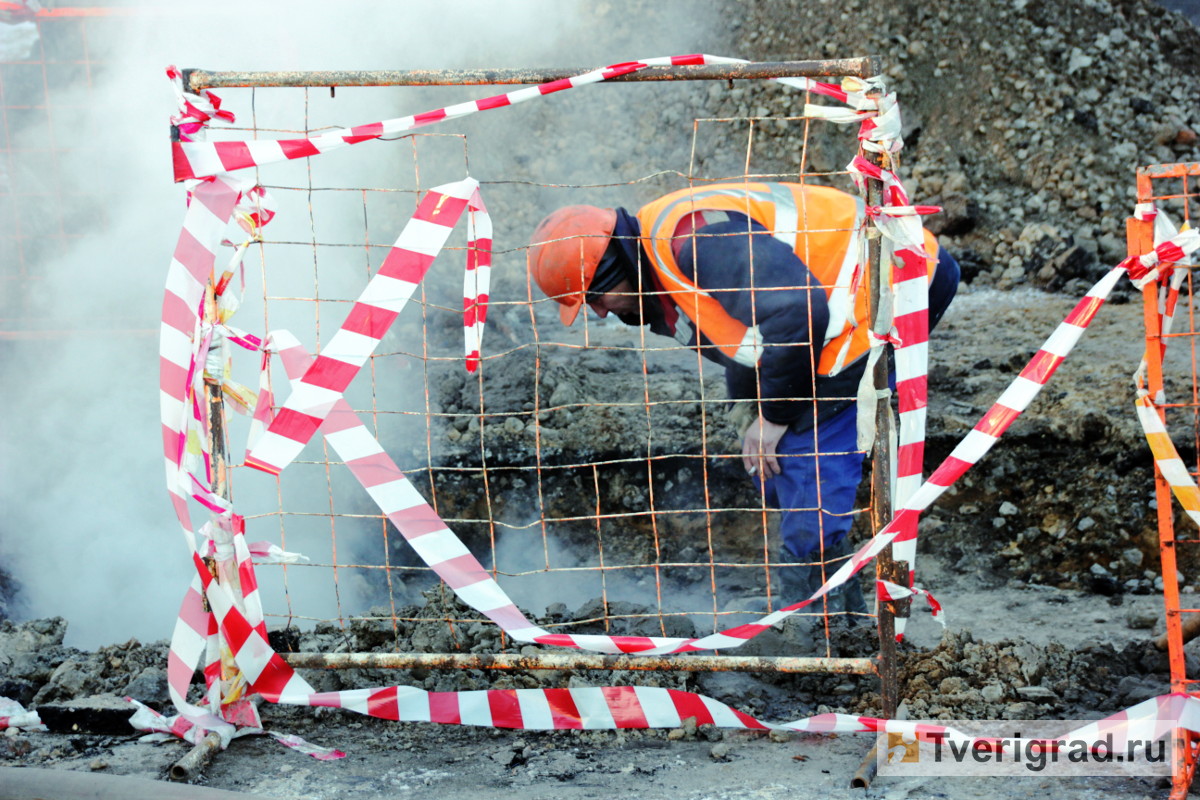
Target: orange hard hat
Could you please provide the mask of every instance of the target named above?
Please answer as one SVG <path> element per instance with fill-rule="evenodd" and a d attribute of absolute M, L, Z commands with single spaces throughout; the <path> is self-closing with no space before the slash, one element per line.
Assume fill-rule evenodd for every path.
<path fill-rule="evenodd" d="M 527 265 L 532 278 L 546 295 L 560 304 L 560 317 L 564 325 L 571 326 L 586 301 L 586 293 L 598 266 L 608 246 L 616 224 L 616 210 L 584 205 L 561 207 L 541 221 L 533 233 L 527 255 Z"/>

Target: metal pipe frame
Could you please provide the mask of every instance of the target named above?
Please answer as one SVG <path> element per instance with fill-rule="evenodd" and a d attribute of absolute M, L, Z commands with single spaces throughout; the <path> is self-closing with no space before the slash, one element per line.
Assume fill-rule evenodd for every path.
<path fill-rule="evenodd" d="M 1200 627 L 1200 615 L 1191 614 L 1181 604 L 1177 568 L 1179 538 L 1176 533 L 1174 520 L 1175 508 L 1170 485 L 1156 461 L 1153 467 L 1163 589 L 1165 632 L 1153 642 L 1157 649 L 1168 651 L 1172 692 L 1196 696 L 1195 679 L 1188 678 L 1184 647 Z M 1151 282 L 1142 288 L 1146 349 L 1147 388 L 1153 397 L 1162 390 L 1165 380 L 1163 358 L 1164 350 L 1163 333 L 1159 316 L 1159 291 L 1157 282 Z M 1173 730 L 1173 767 L 1171 800 L 1184 800 L 1189 794 L 1200 756 L 1200 738 L 1181 728 Z M 1137 199 L 1140 204 L 1182 195 L 1160 192 L 1154 184 L 1155 180 L 1200 178 L 1200 163 L 1169 163 L 1139 167 L 1136 174 Z M 1154 246 L 1153 222 L 1131 218 L 1126 219 L 1127 255 L 1137 256 L 1152 250 Z M 1158 416 L 1165 426 L 1165 409 L 1158 408 Z M 1194 379 L 1197 367 L 1193 362 L 1192 369 Z"/>
<path fill-rule="evenodd" d="M 207 89 L 230 88 L 414 86 L 489 85 L 525 85 L 546 83 L 572 77 L 591 71 L 596 67 L 573 68 L 436 70 L 223 71 L 213 71 L 195 68 L 182 70 L 185 90 L 194 93 Z M 880 73 L 879 56 L 865 56 L 859 58 L 711 65 L 653 66 L 608 79 L 606 83 L 656 81 L 762 79 L 785 77 L 870 77 Z"/>
<path fill-rule="evenodd" d="M 331 669 L 375 668 L 384 669 L 478 669 L 501 670 L 557 670 L 706 671 L 733 671 L 737 672 L 878 675 L 875 659 L 865 658 L 778 657 L 700 655 L 647 657 L 577 653 L 497 654 L 467 653 L 432 654 L 428 653 L 306 653 L 280 653 L 287 663 L 294 668 Z"/>
<path fill-rule="evenodd" d="M 886 603 L 879 610 L 881 656 L 874 658 L 772 657 L 699 655 L 648 657 L 578 653 L 493 654 L 473 653 L 280 653 L 281 657 L 294 669 L 432 669 L 662 671 L 869 675 L 880 677 L 885 717 L 895 714 L 898 696 L 893 618 L 907 603 Z M 183 86 L 188 92 L 224 88 L 281 88 L 418 86 L 531 85 L 565 79 L 590 71 L 595 67 L 528 69 L 334 71 L 211 71 L 195 68 L 183 70 Z M 715 65 L 649 67 L 610 79 L 606 82 L 649 82 L 689 80 L 758 80 L 785 77 L 873 77 L 882 73 L 882 58 L 874 55 L 859 58 Z M 873 526 L 877 531 L 890 517 L 890 498 L 876 486 Z M 868 264 L 875 285 L 871 308 L 878 309 L 879 243 L 874 241 Z M 883 574 L 906 572 L 906 564 L 891 562 L 885 554 Z M 875 474 L 887 474 L 878 460 L 887 449 L 876 444 Z M 857 785 L 869 785 L 872 776 L 861 771 L 856 776 Z M 883 386 L 886 386 L 886 365 L 881 362 Z M 884 431 L 889 421 L 883 421 L 879 429 Z"/>
<path fill-rule="evenodd" d="M 871 492 L 872 500 L 871 513 L 872 531 L 875 535 L 891 521 L 894 511 L 891 493 L 891 457 L 889 445 L 893 423 L 890 395 L 886 394 L 889 384 L 889 357 L 876 361 L 873 376 L 875 389 L 889 399 L 878 402 L 875 415 L 876 435 L 872 450 Z M 878 602 L 877 621 L 880 651 L 881 703 L 883 718 L 894 719 L 900 698 L 897 644 L 895 638 L 895 618 L 909 616 L 909 599 Z M 867 270 L 870 289 L 871 327 L 876 331 L 882 319 L 890 320 L 891 310 L 881 306 L 883 273 L 880 237 L 874 236 L 868 241 L 868 261 Z M 889 544 L 876 556 L 876 578 L 908 586 L 909 563 L 893 559 L 893 547 Z M 867 205 L 875 205 L 881 202 L 881 189 L 875 181 L 867 181 Z M 865 153 L 868 160 L 885 168 L 894 167 L 881 153 Z"/>

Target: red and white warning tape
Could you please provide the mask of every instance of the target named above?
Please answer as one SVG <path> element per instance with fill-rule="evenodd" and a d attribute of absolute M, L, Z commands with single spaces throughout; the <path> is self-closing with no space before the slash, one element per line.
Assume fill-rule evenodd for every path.
<path fill-rule="evenodd" d="M 383 719 L 540 730 L 598 730 L 678 727 L 685 719 L 726 728 L 815 732 L 885 732 L 1002 747 L 996 740 L 972 736 L 942 725 L 839 714 L 823 714 L 784 723 L 765 722 L 703 695 L 676 690 L 642 687 L 583 687 L 579 688 L 434 692 L 402 686 L 317 693 L 267 646 L 264 626 L 249 622 L 235 606 L 230 589 L 211 579 L 205 582 L 205 593 L 228 638 L 236 660 L 250 680 L 250 689 L 273 703 L 340 708 Z M 1167 695 L 1150 700 L 1056 738 L 1103 741 L 1111 733 L 1115 747 L 1123 751 L 1126 739 L 1155 740 L 1179 727 L 1200 731 L 1200 701 L 1185 695 Z M 137 720 L 137 726 L 199 742 L 206 732 L 183 718 L 164 719 L 146 710 Z M 272 733 L 285 744 L 320 758 L 338 758 L 343 753 L 314 746 L 295 738 Z M 250 565 L 249 549 L 239 543 L 241 533 L 233 536 L 238 566 Z M 233 735 L 263 732 L 256 720 Z M 884 588 L 901 595 L 909 590 L 893 584 Z"/>
<path fill-rule="evenodd" d="M 1200 528 L 1200 490 L 1187 467 L 1179 455 L 1161 418 L 1157 407 L 1145 389 L 1139 389 L 1136 404 L 1136 410 L 1157 466 L 1180 504 L 1192 521 Z"/>
<path fill-rule="evenodd" d="M 213 142 L 181 141 L 173 144 L 175 181 L 182 181 L 214 176 L 245 168 L 318 155 L 332 150 L 497 108 L 506 107 L 566 90 L 600 82 L 652 66 L 749 63 L 743 60 L 700 54 L 658 57 L 611 65 L 576 76 L 413 115 L 329 132 L 316 137 L 286 140 L 253 140 Z M 880 116 L 875 103 L 865 98 L 864 92 L 873 86 L 867 81 L 858 81 L 849 89 L 805 78 L 776 78 L 778 82 L 863 107 L 853 119 L 857 121 Z M 171 68 L 167 74 L 177 81 L 177 91 L 181 97 L 181 118 L 189 122 L 221 115 L 208 113 L 209 105 L 218 110 L 220 105 L 207 90 L 203 96 L 184 94 L 177 69 Z M 898 132 L 898 115 L 895 126 L 885 123 L 881 128 L 889 134 L 894 126 Z"/>
<path fill-rule="evenodd" d="M 41 722 L 39 714 L 35 711 L 28 711 L 17 701 L 0 695 L 0 730 L 4 730 L 9 728 L 25 730 L 46 730 L 45 726 Z"/>
<path fill-rule="evenodd" d="M 176 177 L 209 177 L 196 186 L 171 267 L 164 303 L 161 394 L 168 486 L 198 572 L 185 600 L 172 644 L 169 672 L 173 702 L 193 727 L 230 732 L 231 699 L 253 691 L 272 701 L 345 707 L 385 717 L 493 724 L 516 724 L 546 727 L 619 727 L 673 724 L 703 708 L 714 723 L 748 727 L 770 727 L 706 698 L 662 690 L 594 689 L 429 693 L 400 688 L 317 694 L 268 646 L 249 547 L 230 505 L 208 488 L 212 465 L 204 444 L 205 419 L 198 389 L 214 331 L 201 325 L 199 311 L 224 229 L 239 204 L 264 206 L 255 189 L 218 172 L 294 158 L 597 81 L 655 63 L 715 63 L 709 56 L 687 56 L 617 65 L 572 79 L 421 115 L 292 142 L 180 143 L 176 149 Z M 469 247 L 465 299 L 468 359 L 478 359 L 478 337 L 486 312 L 490 225 L 475 182 L 469 179 L 430 191 L 337 335 L 315 359 L 282 333 L 272 339 L 297 383 L 291 397 L 272 420 L 267 392 L 260 400 L 254 422 L 267 430 L 247 455 L 247 463 L 273 473 L 283 469 L 319 429 L 326 436 L 404 536 L 466 603 L 494 620 L 516 640 L 613 653 L 656 654 L 736 647 L 850 579 L 887 545 L 915 540 L 917 515 L 982 457 L 1049 379 L 1093 317 L 1124 269 L 1114 268 L 1086 296 L 973 431 L 927 481 L 912 489 L 891 523 L 865 544 L 813 595 L 752 623 L 700 638 L 643 637 L 554 634 L 531 624 L 410 484 L 345 404 L 342 393 L 414 290 L 464 210 L 473 215 L 474 244 Z M 917 214 L 892 174 L 858 165 L 860 173 L 884 182 L 887 205 L 873 216 L 893 245 L 897 306 L 891 337 L 908 349 L 897 365 L 907 423 L 901 459 L 909 483 L 919 483 L 923 424 L 927 317 L 925 257 Z M 887 132 L 899 122 L 891 105 L 886 121 L 862 94 L 807 80 L 805 87 L 852 104 L 858 121 L 874 120 L 865 136 L 882 149 L 891 149 Z M 218 567 L 238 580 L 215 580 L 195 541 L 187 508 L 194 499 L 214 514 L 207 531 Z M 877 730 L 885 722 L 825 716 L 788 724 L 795 730 Z M 207 710 L 185 701 L 192 668 L 202 657 L 209 688 Z M 925 594 L 916 588 L 884 583 L 880 595 Z M 222 686 L 229 674 L 240 674 L 243 684 Z"/>
<path fill-rule="evenodd" d="M 1165 214 L 1149 203 L 1137 207 L 1135 215 L 1140 220 L 1153 222 L 1155 248 L 1152 259 L 1129 259 L 1137 268 L 1149 270 L 1136 283 L 1141 287 L 1153 281 L 1158 282 L 1158 307 L 1161 355 L 1165 355 L 1181 287 L 1188 271 L 1177 267 L 1193 266 L 1192 253 L 1200 248 L 1196 230 L 1178 230 Z M 1186 465 L 1180 457 L 1165 426 L 1159 407 L 1167 401 L 1162 391 L 1153 399 L 1145 387 L 1146 362 L 1144 358 L 1134 376 L 1137 388 L 1136 411 L 1157 466 L 1179 503 L 1193 522 L 1200 526 L 1200 490 Z M 1165 261 L 1165 269 L 1158 269 Z"/>
<path fill-rule="evenodd" d="M 248 688 L 223 686 L 221 676 L 240 672 L 254 690 L 279 662 L 267 648 L 249 554 L 236 565 L 242 597 L 207 596 L 226 582 L 214 581 L 200 551 L 210 552 L 217 571 L 229 571 L 228 545 L 242 542 L 241 519 L 210 489 L 214 468 L 207 447 L 207 418 L 202 408 L 204 368 L 214 347 L 228 340 L 256 348 L 258 339 L 201 323 L 200 306 L 225 224 L 235 212 L 244 224 L 257 229 L 274 214 L 261 189 L 228 177 L 229 170 L 296 158 L 602 80 L 656 64 L 737 63 L 732 59 L 693 55 L 615 65 L 567 80 L 427 113 L 302 140 L 206 143 L 189 140 L 213 119 L 233 120 L 213 93 L 185 94 L 178 69 L 168 70 L 179 94 L 180 112 L 173 120 L 184 134 L 175 148 L 176 180 L 204 178 L 190 194 L 191 203 L 168 278 L 163 314 L 161 395 L 168 485 L 176 512 L 193 553 L 198 576 L 184 601 L 173 642 L 170 669 L 173 702 L 195 726 L 228 731 L 229 697 Z M 271 394 L 263 391 L 251 427 L 267 429 L 247 453 L 247 463 L 275 473 L 287 465 L 341 401 L 341 394 L 424 274 L 465 205 L 470 208 L 471 239 L 464 293 L 468 369 L 479 360 L 479 337 L 486 315 L 491 230 L 476 186 L 469 180 L 429 193 L 340 332 L 310 366 L 278 416 L 270 419 Z M 771 623 L 696 640 L 556 635 L 532 626 L 405 480 L 359 424 L 326 433 L 361 451 L 355 473 L 423 555 L 471 605 L 495 618 L 510 632 L 525 631 L 531 640 L 610 652 L 667 652 L 737 645 Z M 845 88 L 806 79 L 780 80 L 852 105 L 859 122 L 878 116 L 863 83 L 849 83 Z M 222 709 L 220 717 L 184 701 L 191 668 L 203 656 L 210 709 Z M 196 500 L 214 515 L 201 531 L 209 538 L 207 546 L 197 546 L 187 501 Z M 226 288 L 232 267 L 222 277 L 219 289 Z"/>
<path fill-rule="evenodd" d="M 925 590 L 915 587 L 909 588 L 884 580 L 876 580 L 876 591 L 878 599 L 882 601 L 893 601 L 915 596 L 924 597 L 930 609 L 932 617 L 944 627 L 946 626 L 946 619 L 941 605 L 932 594 Z"/>
<path fill-rule="evenodd" d="M 211 120 L 217 119 L 231 124 L 235 118 L 232 112 L 220 109 L 221 99 L 209 90 L 203 90 L 198 94 L 183 91 L 182 73 L 177 66 L 167 67 L 167 76 L 171 79 L 176 92 L 179 108 L 178 113 L 170 118 L 171 123 L 178 128 L 180 141 L 191 142 L 191 136 L 201 132 Z"/>
<path fill-rule="evenodd" d="M 973 736 L 948 726 L 908 720 L 894 720 L 835 713 L 826 713 L 782 723 L 765 722 L 706 696 L 673 689 L 625 686 L 560 689 L 488 690 L 464 692 L 431 692 L 411 687 L 319 694 L 304 698 L 303 704 L 341 708 L 380 718 L 401 721 L 419 721 L 532 730 L 593 730 L 675 728 L 688 718 L 717 727 L 766 731 L 777 730 L 813 733 L 892 733 L 1001 749 L 1011 740 Z M 1114 752 L 1124 751 L 1128 741 L 1154 741 L 1180 728 L 1200 733 L 1200 700 L 1182 693 L 1155 697 L 1110 716 L 1047 740 L 1048 747 L 1056 740 L 1105 741 L 1111 733 Z"/>
<path fill-rule="evenodd" d="M 892 313 L 887 338 L 894 346 L 899 413 L 898 443 L 894 460 L 894 504 L 902 507 L 921 486 L 923 475 L 927 398 L 928 346 L 929 337 L 927 252 L 920 215 L 941 210 L 935 207 L 913 206 L 896 174 L 857 156 L 848 167 L 861 189 L 868 178 L 882 183 L 883 207 L 868 209 L 868 215 L 882 234 L 881 264 L 890 266 L 891 276 L 884 286 L 891 296 Z M 915 589 L 915 563 L 919 516 L 915 514 L 905 520 L 906 528 L 893 545 L 893 558 L 908 564 L 906 583 Z M 903 640 L 908 617 L 898 616 L 895 621 L 896 640 Z M 874 403 L 860 405 L 860 420 L 869 415 L 873 427 Z M 872 359 L 879 358 L 884 341 L 874 336 Z M 864 382 L 873 381 L 873 375 L 869 369 L 863 378 Z"/>
<path fill-rule="evenodd" d="M 475 180 L 468 178 L 456 183 L 443 185 L 427 192 L 376 274 L 370 280 L 343 323 L 312 364 L 259 441 L 252 446 L 244 461 L 247 465 L 275 475 L 292 462 L 309 441 L 407 303 L 466 209 L 475 220 L 469 232 L 485 237 L 469 241 L 465 301 L 468 369 L 474 369 L 479 359 L 479 337 L 486 314 L 488 270 L 490 266 L 491 226 Z"/>
<path fill-rule="evenodd" d="M 430 719 L 455 719 L 454 713 L 434 713 L 432 709 L 452 707 L 460 722 L 464 700 L 471 711 L 465 719 L 485 719 L 482 702 L 486 698 L 489 724 L 495 724 L 492 702 L 521 709 L 523 696 L 531 708 L 551 707 L 551 695 L 533 690 L 518 696 L 508 692 L 458 693 L 432 696 L 420 691 L 395 688 L 318 695 L 269 647 L 257 602 L 244 602 L 253 619 L 239 609 L 230 585 L 214 580 L 198 558 L 198 575 L 212 615 L 205 615 L 210 626 L 215 620 L 231 658 L 247 681 L 247 689 L 276 702 L 331 705 L 401 718 L 420 718 L 422 701 Z M 1123 269 L 1116 268 L 1088 294 L 979 425 L 914 496 L 915 501 L 931 502 L 989 448 L 1044 384 L 1086 327 Z M 814 596 L 752 624 L 698 639 L 551 635 L 533 637 L 533 641 L 612 652 L 676 652 L 738 645 L 845 581 L 907 528 L 895 521 L 858 552 Z M 433 526 L 412 539 L 430 538 L 416 549 L 426 560 L 448 574 L 454 568 L 460 575 L 483 574 L 487 580 L 454 587 L 462 599 L 479 609 L 481 596 L 506 600 L 502 608 L 516 610 L 456 538 L 422 502 L 411 518 L 399 515 L 401 531 L 410 531 L 413 525 Z M 244 545 L 242 532 L 236 528 L 231 533 L 244 600 L 256 593 L 249 548 Z M 389 477 L 381 486 L 404 479 L 379 448 L 359 463 L 372 475 Z M 642 696 L 642 690 L 598 690 L 584 691 L 580 698 L 594 704 L 611 699 L 620 705 Z M 345 428 L 346 418 L 330 416 L 322 425 L 329 424 L 331 440 L 342 430 L 353 431 L 348 438 L 361 441 L 363 426 L 355 420 Z M 307 355 L 285 340 L 293 374 L 301 374 Z M 402 696 L 417 704 L 416 717 L 402 716 L 399 703 Z M 886 584 L 882 592 L 896 598 L 909 589 Z M 746 726 L 745 716 L 733 711 L 730 724 Z M 513 624 L 503 613 L 493 613 L 503 628 Z M 674 708 L 676 696 L 650 693 L 645 697 L 671 700 Z M 526 636 L 534 631 L 518 628 L 511 633 Z M 897 518 L 915 511 L 911 503 Z M 649 719 L 638 700 L 639 717 Z M 520 626 L 529 624 L 517 610 Z M 566 696 L 578 705 L 573 689 Z M 493 603 L 485 611 L 499 608 Z"/>

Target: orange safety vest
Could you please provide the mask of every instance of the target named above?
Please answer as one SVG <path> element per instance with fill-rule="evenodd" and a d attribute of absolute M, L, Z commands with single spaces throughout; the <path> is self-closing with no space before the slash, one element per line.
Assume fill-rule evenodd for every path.
<path fill-rule="evenodd" d="M 788 244 L 826 291 L 830 317 L 818 367 L 819 375 L 833 375 L 868 351 L 869 308 L 867 282 L 862 279 L 860 249 L 864 205 L 859 198 L 829 187 L 783 183 L 728 183 L 685 189 L 664 196 L 638 210 L 643 250 L 650 255 L 656 275 L 673 302 L 705 337 L 736 362 L 751 367 L 761 359 L 763 344 L 757 326 L 747 326 L 728 314 L 716 299 L 686 277 L 678 267 L 678 253 L 694 241 L 691 231 L 704 225 L 703 212 L 733 212 L 743 214 L 763 225 L 776 238 Z M 931 279 L 937 262 L 937 240 L 926 230 L 925 241 Z M 692 215 L 701 211 L 700 222 Z"/>

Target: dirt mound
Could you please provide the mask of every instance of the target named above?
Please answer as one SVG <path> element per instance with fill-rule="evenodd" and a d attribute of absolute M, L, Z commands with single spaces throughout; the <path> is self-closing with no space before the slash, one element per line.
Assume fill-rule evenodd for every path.
<path fill-rule="evenodd" d="M 156 708 L 169 707 L 166 676 L 167 646 L 164 641 L 145 645 L 135 640 L 100 648 L 92 653 L 63 645 L 68 621 L 58 617 L 21 623 L 0 622 L 0 695 L 28 706 L 46 702 L 103 694 L 135 697 Z"/>
<path fill-rule="evenodd" d="M 1072 650 L 1057 643 L 1039 645 L 1020 639 L 976 643 L 969 631 L 948 632 L 933 651 L 904 653 L 900 675 L 905 699 L 913 719 L 1070 719 L 1074 716 L 1115 711 L 1169 691 L 1167 654 L 1146 641 L 1116 645 L 1110 642 L 1090 642 Z"/>
<path fill-rule="evenodd" d="M 1075 292 L 1100 269 L 1124 258 L 1124 218 L 1132 212 L 1135 166 L 1158 163 L 1200 161 L 1200 115 L 1195 102 L 1200 90 L 1194 55 L 1200 45 L 1200 31 L 1187 19 L 1148 0 L 1077 0 L 1065 3 L 1042 0 L 998 0 L 934 6 L 910 0 L 890 4 L 885 13 L 874 13 L 864 1 L 784 0 L 744 7 L 750 16 L 738 27 L 738 50 L 761 60 L 876 53 L 884 57 L 890 87 L 899 94 L 905 129 L 902 176 L 914 199 L 944 206 L 947 211 L 929 223 L 963 259 L 969 282 L 1006 288 L 1028 285 Z M 806 98 L 753 84 L 740 95 L 731 94 L 721 104 L 722 113 L 745 115 L 799 113 Z M 795 165 L 795 142 L 772 126 L 765 126 L 763 153 L 781 165 Z M 811 168 L 821 170 L 840 167 L 838 150 L 818 137 Z"/>

